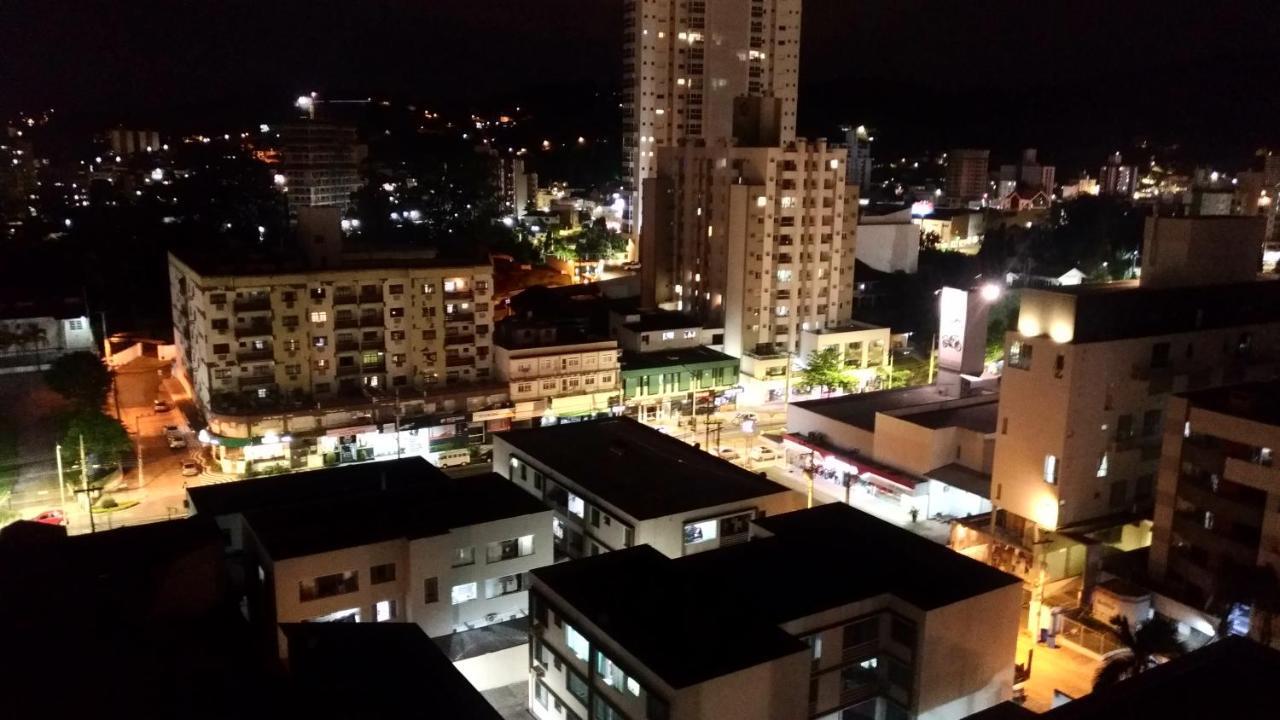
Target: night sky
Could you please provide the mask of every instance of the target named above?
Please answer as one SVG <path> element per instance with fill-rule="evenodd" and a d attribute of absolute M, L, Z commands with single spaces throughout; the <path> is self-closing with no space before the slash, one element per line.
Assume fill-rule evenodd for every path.
<path fill-rule="evenodd" d="M 972 142 L 1011 149 L 1025 143 L 1063 152 L 1122 144 L 1138 134 L 1212 150 L 1238 151 L 1280 138 L 1280 13 L 1274 0 L 1218 0 L 1202 3 L 1150 2 L 1146 0 L 806 0 L 804 10 L 801 125 L 804 132 L 831 134 L 842 119 L 875 123 L 887 148 L 934 147 Z M 271 107 L 307 88 L 330 96 L 389 95 L 445 104 L 483 104 L 557 89 L 571 113 L 575 88 L 610 88 L 618 78 L 621 0 L 209 0 L 6 0 L 0 3 L 0 117 L 40 106 L 120 120 L 202 113 L 214 118 Z"/>

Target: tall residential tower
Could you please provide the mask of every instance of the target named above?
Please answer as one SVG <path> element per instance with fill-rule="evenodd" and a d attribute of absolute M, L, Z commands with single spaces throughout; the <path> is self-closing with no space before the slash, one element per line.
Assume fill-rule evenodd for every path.
<path fill-rule="evenodd" d="M 624 112 L 624 171 L 631 197 L 629 224 L 632 233 L 640 232 L 641 181 L 655 175 L 657 148 L 678 145 L 681 140 L 701 138 L 710 141 L 728 139 L 732 133 L 733 99 L 740 96 L 774 97 L 782 100 L 781 131 L 784 142 L 792 139 L 795 133 L 801 11 L 801 0 L 626 0 L 624 22 L 623 108 Z"/>

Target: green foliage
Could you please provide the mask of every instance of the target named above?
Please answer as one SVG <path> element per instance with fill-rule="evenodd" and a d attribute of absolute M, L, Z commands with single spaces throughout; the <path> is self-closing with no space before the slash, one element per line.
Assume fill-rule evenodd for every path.
<path fill-rule="evenodd" d="M 77 352 L 61 356 L 54 361 L 44 375 L 45 382 L 53 390 L 64 397 L 79 410 L 97 410 L 104 404 L 112 383 L 112 372 L 96 355 L 86 352 Z"/>
<path fill-rule="evenodd" d="M 804 368 L 800 371 L 799 378 L 802 385 L 814 388 L 821 388 L 825 391 L 837 390 L 846 388 L 852 384 L 852 378 L 845 369 L 841 352 L 838 347 L 832 346 L 810 352 Z"/>
<path fill-rule="evenodd" d="M 1113 280 L 1130 276 L 1136 261 L 1134 253 L 1140 249 L 1144 216 L 1129 203 L 1115 198 L 1085 196 L 1056 205 L 1045 220 L 1029 228 L 1019 225 L 1002 225 L 988 228 L 978 255 L 984 274 L 993 276 L 1011 272 L 1056 276 L 1076 266 L 1092 280 Z"/>
<path fill-rule="evenodd" d="M 93 455 L 103 462 L 107 462 L 118 459 L 120 455 L 132 451 L 132 442 L 122 424 L 117 420 L 95 409 L 83 409 L 72 414 L 67 418 L 62 446 L 63 460 L 68 465 L 78 464 L 79 460 L 79 442 L 83 435 L 86 455 Z"/>
<path fill-rule="evenodd" d="M 548 240 L 546 254 L 568 261 L 591 261 L 611 258 L 627 250 L 627 239 L 619 233 L 608 229 L 601 219 L 576 231 L 557 234 Z"/>
<path fill-rule="evenodd" d="M 1019 303 L 1016 291 L 1006 290 L 1000 299 L 989 309 L 985 361 L 992 362 L 1001 358 L 1004 352 L 1004 342 L 1006 333 L 1015 327 L 1019 307 Z"/>
<path fill-rule="evenodd" d="M 1171 622 L 1162 616 L 1157 615 L 1139 627 L 1136 631 L 1131 628 L 1126 618 L 1122 616 L 1112 618 L 1113 633 L 1124 649 L 1112 656 L 1098 668 L 1094 680 L 1094 690 L 1113 685 L 1123 680 L 1137 675 L 1147 669 L 1155 655 L 1169 657 L 1185 654 L 1186 648 L 1177 638 L 1177 630 Z"/>

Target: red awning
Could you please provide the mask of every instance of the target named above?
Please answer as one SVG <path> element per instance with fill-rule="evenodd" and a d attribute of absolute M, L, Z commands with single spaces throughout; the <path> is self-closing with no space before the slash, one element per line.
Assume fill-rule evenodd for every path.
<path fill-rule="evenodd" d="M 817 443 L 800 435 L 786 433 L 783 439 L 810 449 L 820 458 L 834 457 L 848 465 L 858 468 L 864 479 L 892 490 L 914 491 L 920 480 L 902 471 L 894 469 L 863 456 L 840 451 Z"/>

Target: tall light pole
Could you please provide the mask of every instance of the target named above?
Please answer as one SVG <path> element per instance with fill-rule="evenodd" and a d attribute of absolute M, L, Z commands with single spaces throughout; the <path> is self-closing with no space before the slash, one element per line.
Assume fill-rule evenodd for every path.
<path fill-rule="evenodd" d="M 61 444 L 55 445 L 55 456 L 60 494 L 60 502 L 65 516 L 66 491 L 63 471 L 63 464 L 61 454 Z"/>

